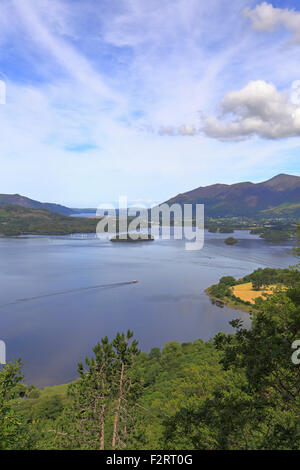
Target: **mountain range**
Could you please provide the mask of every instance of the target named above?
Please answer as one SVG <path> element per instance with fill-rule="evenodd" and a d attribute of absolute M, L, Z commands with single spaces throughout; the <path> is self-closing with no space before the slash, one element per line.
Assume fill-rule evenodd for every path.
<path fill-rule="evenodd" d="M 165 202 L 170 205 L 174 203 L 185 204 L 205 204 L 205 217 L 300 217 L 300 177 L 294 175 L 280 174 L 270 179 L 260 183 L 244 182 L 228 185 L 229 184 L 216 184 L 197 188 L 193 190 L 179 194 Z M 44 209 L 56 213 L 64 215 L 70 215 L 82 212 L 94 212 L 96 209 L 76 209 L 57 204 L 49 203 L 44 203 L 16 194 L 12 195 L 4 194 L 0 194 L 0 206 L 10 204 L 24 207 L 30 209 Z"/>
<path fill-rule="evenodd" d="M 177 195 L 165 202 L 170 205 L 174 203 L 185 204 L 205 204 L 205 213 L 206 217 L 238 217 L 242 216 L 251 217 L 257 216 L 272 217 L 280 216 L 291 217 L 300 217 L 300 177 L 286 174 L 280 174 L 270 179 L 260 183 L 244 182 L 228 185 L 229 184 L 216 184 L 204 187 L 199 187 L 193 190 Z"/>

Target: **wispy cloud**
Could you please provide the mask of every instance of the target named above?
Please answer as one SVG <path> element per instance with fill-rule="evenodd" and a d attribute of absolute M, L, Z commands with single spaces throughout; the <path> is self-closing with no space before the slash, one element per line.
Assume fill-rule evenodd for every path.
<path fill-rule="evenodd" d="M 164 126 L 160 127 L 158 131 L 160 135 L 181 136 L 193 136 L 198 135 L 199 131 L 195 126 L 191 125 L 181 125 L 183 126 L 175 127 L 170 127 Z"/>
<path fill-rule="evenodd" d="M 57 34 L 53 34 L 47 26 L 45 21 L 43 22 L 39 15 L 39 8 L 33 7 L 31 2 L 25 2 L 21 0 L 11 0 L 16 12 L 19 16 L 20 22 L 24 24 L 31 39 L 33 40 L 57 61 L 59 65 L 67 71 L 71 77 L 75 79 L 82 84 L 82 86 L 98 94 L 100 99 L 106 99 L 119 102 L 124 101 L 120 94 L 114 92 L 106 85 L 99 72 L 96 72 L 91 64 L 69 44 L 65 42 L 63 38 Z M 62 4 L 49 2 L 48 5 L 49 10 L 53 12 L 53 4 L 57 9 L 55 17 L 61 20 L 63 9 L 58 7 Z M 53 22 L 53 15 L 48 17 Z M 39 6 L 45 7 L 43 1 Z"/>
<path fill-rule="evenodd" d="M 233 179 L 264 177 L 261 172 L 274 172 L 274 152 L 280 165 L 299 144 L 296 118 L 291 120 L 290 112 L 297 114 L 297 106 L 289 101 L 284 90 L 288 90 L 292 82 L 300 79 L 298 45 L 282 53 L 283 38 L 274 28 L 271 42 L 268 34 L 257 34 L 243 14 L 244 9 L 254 12 L 259 2 L 251 0 L 213 0 L 206 2 L 195 0 L 117 0 L 86 1 L 64 0 L 3 0 L 0 4 L 0 71 L 7 79 L 7 104 L 0 107 L 0 161 L 2 170 L 0 176 L 1 192 L 20 192 L 33 197 L 77 205 L 97 205 L 102 199 L 115 200 L 119 194 L 127 194 L 129 198 L 165 200 L 174 194 L 201 184 L 212 183 L 217 179 L 229 182 Z M 273 85 L 270 103 L 260 95 L 261 102 L 253 110 L 244 90 L 248 83 L 264 82 L 265 91 Z M 222 108 L 216 120 L 207 117 L 203 133 L 203 116 L 213 116 L 224 98 L 227 104 L 231 90 L 236 90 L 244 111 L 232 104 Z M 251 118 L 260 119 L 260 124 L 246 132 L 244 123 Z M 257 137 L 241 142 L 219 142 L 223 134 L 233 141 L 252 135 Z M 276 141 L 276 149 L 270 139 L 276 127 L 276 137 L 288 138 Z M 238 128 L 231 130 L 226 126 L 238 123 Z M 264 115 L 266 109 L 273 113 L 271 118 Z"/>

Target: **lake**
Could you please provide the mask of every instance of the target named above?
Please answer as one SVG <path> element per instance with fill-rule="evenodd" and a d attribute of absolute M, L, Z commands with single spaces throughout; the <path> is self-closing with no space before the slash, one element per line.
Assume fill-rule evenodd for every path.
<path fill-rule="evenodd" d="M 7 343 L 7 361 L 20 356 L 24 363 L 25 383 L 40 386 L 53 385 L 67 382 L 76 378 L 76 363 L 91 353 L 92 347 L 106 334 L 110 339 L 119 331 L 133 330 L 142 350 L 149 351 L 153 347 L 161 347 L 168 341 L 186 342 L 198 339 L 208 340 L 220 331 L 229 332 L 233 330 L 228 323 L 232 318 L 242 318 L 248 327 L 250 323 L 248 313 L 214 306 L 203 291 L 225 274 L 241 277 L 259 267 L 287 267 L 298 260 L 285 252 L 291 245 L 272 245 L 245 231 L 236 231 L 234 235 L 240 242 L 234 246 L 226 246 L 223 241 L 229 235 L 205 233 L 205 245 L 201 251 L 185 251 L 183 240 L 160 240 L 135 244 L 113 243 L 88 236 L 0 238 L 0 281 L 1 289 L 0 312 L 0 338 Z M 125 283 L 137 279 L 137 285 Z"/>

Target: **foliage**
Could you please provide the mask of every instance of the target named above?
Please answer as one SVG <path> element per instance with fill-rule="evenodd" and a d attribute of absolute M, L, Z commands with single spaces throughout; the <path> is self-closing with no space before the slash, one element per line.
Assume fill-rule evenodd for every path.
<path fill-rule="evenodd" d="M 23 417 L 21 414 L 16 413 L 12 405 L 12 399 L 16 397 L 18 386 L 23 377 L 21 374 L 21 360 L 19 359 L 4 366 L 0 371 L 0 450 L 6 449 L 6 450 L 30 448 L 31 444 L 30 439 L 29 430 Z"/>
<path fill-rule="evenodd" d="M 224 276 L 220 279 L 219 284 L 220 284 L 228 286 L 234 286 L 236 283 L 236 281 L 234 277 L 232 276 Z"/>
<path fill-rule="evenodd" d="M 75 233 L 91 233 L 96 232 L 96 226 L 99 220 L 100 219 L 87 218 L 71 217 L 51 212 L 41 209 L 28 209 L 20 206 L 8 205 L 4 206 L 0 206 L 0 234 L 7 236 L 14 236 L 31 234 L 40 235 L 63 235 Z"/>
<path fill-rule="evenodd" d="M 226 386 L 218 386 L 214 392 L 213 397 L 205 400 L 200 406 L 190 407 L 185 405 L 175 415 L 165 422 L 165 444 L 169 449 L 177 445 L 183 435 L 193 449 L 300 449 L 300 409 L 299 394 L 300 390 L 299 369 L 291 360 L 291 346 L 294 340 L 300 337 L 300 308 L 299 297 L 295 295 L 295 288 L 286 292 L 277 293 L 263 303 L 251 329 L 245 329 L 239 319 L 232 322 L 237 331 L 235 335 L 218 334 L 215 339 L 215 345 L 222 355 L 221 363 L 224 369 L 233 374 Z M 300 283 L 296 289 L 300 293 Z"/>
<path fill-rule="evenodd" d="M 233 237 L 227 237 L 229 238 L 225 239 L 224 243 L 230 246 L 232 246 L 236 244 L 237 242 L 238 244 L 238 240 Z"/>
<path fill-rule="evenodd" d="M 280 285 L 278 284 L 289 285 L 291 282 L 291 271 L 288 269 L 264 268 L 265 269 L 259 268 L 252 273 L 246 276 L 241 280 L 244 282 L 252 282 L 253 288 L 255 290 L 259 290 L 263 287 L 274 285 Z M 298 275 L 295 271 L 292 278 L 294 282 L 295 277 L 298 277 Z"/>
<path fill-rule="evenodd" d="M 291 235 L 288 231 L 284 230 L 265 230 L 261 233 L 260 237 L 264 239 L 265 241 L 273 243 L 281 243 L 288 240 L 291 236 Z"/>
<path fill-rule="evenodd" d="M 136 401 L 141 391 L 140 382 L 132 371 L 133 361 L 139 352 L 136 340 L 131 341 L 133 334 L 129 329 L 126 335 L 118 333 L 111 344 L 106 336 L 93 348 L 94 356 L 90 359 L 85 357 L 85 365 L 78 363 L 79 379 L 70 385 L 68 391 L 70 403 L 60 420 L 56 435 L 57 441 L 63 448 L 74 449 L 121 449 L 126 447 L 130 438 L 133 422 L 132 415 Z"/>
<path fill-rule="evenodd" d="M 220 226 L 219 232 L 225 234 L 230 233 L 234 233 L 234 229 L 232 227 L 228 226 L 222 226 L 221 228 Z"/>
<path fill-rule="evenodd" d="M 230 276 L 225 276 L 220 279 L 218 284 L 211 286 L 208 293 L 213 297 L 223 300 L 225 297 L 229 297 L 232 296 L 232 292 L 230 288 L 236 284 L 236 280 L 234 277 Z"/>

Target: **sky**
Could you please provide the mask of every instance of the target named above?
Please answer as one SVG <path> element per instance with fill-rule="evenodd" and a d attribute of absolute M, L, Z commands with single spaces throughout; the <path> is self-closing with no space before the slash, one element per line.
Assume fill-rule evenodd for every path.
<path fill-rule="evenodd" d="M 179 193 L 210 184 L 246 181 L 260 182 L 280 173 L 300 174 L 300 5 L 296 0 L 267 2 L 247 0 L 87 0 L 0 0 L 0 193 L 20 194 L 45 202 L 55 202 L 74 207 L 93 207 L 118 200 L 119 196 L 127 196 L 129 202 L 151 204 L 162 202 Z"/>

